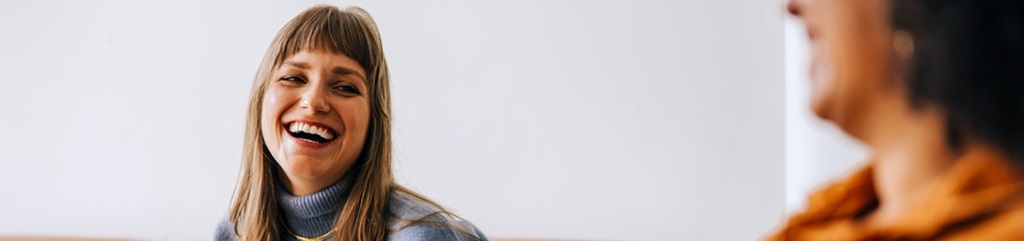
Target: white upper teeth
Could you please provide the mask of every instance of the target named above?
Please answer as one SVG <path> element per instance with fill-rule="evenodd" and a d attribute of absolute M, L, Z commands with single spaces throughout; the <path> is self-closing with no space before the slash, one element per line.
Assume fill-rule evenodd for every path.
<path fill-rule="evenodd" d="M 295 122 L 289 126 L 289 131 L 294 133 L 295 132 L 302 132 L 319 135 L 321 137 L 325 139 L 330 140 L 333 138 L 333 134 L 326 129 L 319 127 L 303 123 Z"/>

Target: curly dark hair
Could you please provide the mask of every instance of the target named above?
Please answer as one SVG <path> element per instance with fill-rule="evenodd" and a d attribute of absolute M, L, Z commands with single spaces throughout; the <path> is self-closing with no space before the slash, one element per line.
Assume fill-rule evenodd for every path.
<path fill-rule="evenodd" d="M 910 103 L 917 108 L 924 106 L 937 107 L 946 118 L 949 144 L 955 149 L 961 149 L 965 138 L 991 144 L 1008 154 L 1015 166 L 1024 171 L 1024 121 L 1024 0 L 891 0 L 890 21 L 895 30 L 908 32 L 913 38 L 914 51 L 907 64 L 905 85 L 909 93 Z"/>

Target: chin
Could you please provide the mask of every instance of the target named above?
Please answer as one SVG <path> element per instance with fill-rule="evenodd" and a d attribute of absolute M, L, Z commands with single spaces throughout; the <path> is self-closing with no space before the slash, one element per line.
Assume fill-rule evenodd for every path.
<path fill-rule="evenodd" d="M 302 178 L 307 178 L 314 179 L 319 177 L 323 175 L 327 172 L 327 168 L 321 165 L 322 163 L 314 160 L 310 160 L 302 158 L 298 158 L 298 159 L 290 161 L 290 165 L 286 166 L 287 167 L 283 166 L 284 171 L 290 176 Z"/>
<path fill-rule="evenodd" d="M 814 93 L 810 101 L 810 108 L 813 113 L 820 119 L 832 122 L 835 122 L 834 116 L 830 115 L 830 108 L 829 100 L 828 96 L 823 93 Z"/>
<path fill-rule="evenodd" d="M 835 102 L 826 101 L 826 98 L 818 101 L 812 101 L 811 108 L 814 114 L 820 119 L 828 122 L 836 126 L 841 131 L 847 135 L 856 139 L 860 139 L 859 135 L 852 131 L 855 123 L 857 122 L 849 112 L 843 112 L 844 108 L 837 106 Z M 849 107 L 844 110 L 849 110 Z"/>

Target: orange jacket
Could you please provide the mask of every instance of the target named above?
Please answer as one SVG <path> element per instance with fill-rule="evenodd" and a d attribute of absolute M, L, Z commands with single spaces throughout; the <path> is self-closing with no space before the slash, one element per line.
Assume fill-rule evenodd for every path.
<path fill-rule="evenodd" d="M 971 151 L 955 163 L 938 181 L 937 187 L 924 194 L 926 198 L 898 216 L 895 221 L 885 225 L 879 225 L 862 221 L 857 218 L 877 207 L 878 201 L 873 182 L 871 165 L 863 168 L 847 179 L 820 190 L 810 196 L 806 210 L 791 217 L 782 229 L 769 236 L 766 240 L 813 240 L 817 241 L 850 240 L 1024 240 L 1024 177 L 1007 162 L 1007 158 L 993 151 L 979 149 Z"/>

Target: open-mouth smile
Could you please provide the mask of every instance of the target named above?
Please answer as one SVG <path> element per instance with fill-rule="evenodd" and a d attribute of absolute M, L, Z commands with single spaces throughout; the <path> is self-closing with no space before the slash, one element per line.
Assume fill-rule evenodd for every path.
<path fill-rule="evenodd" d="M 336 132 L 330 128 L 320 124 L 301 121 L 294 121 L 283 125 L 289 135 L 297 139 L 317 144 L 326 144 L 334 140 L 337 136 L 337 132 Z"/>

